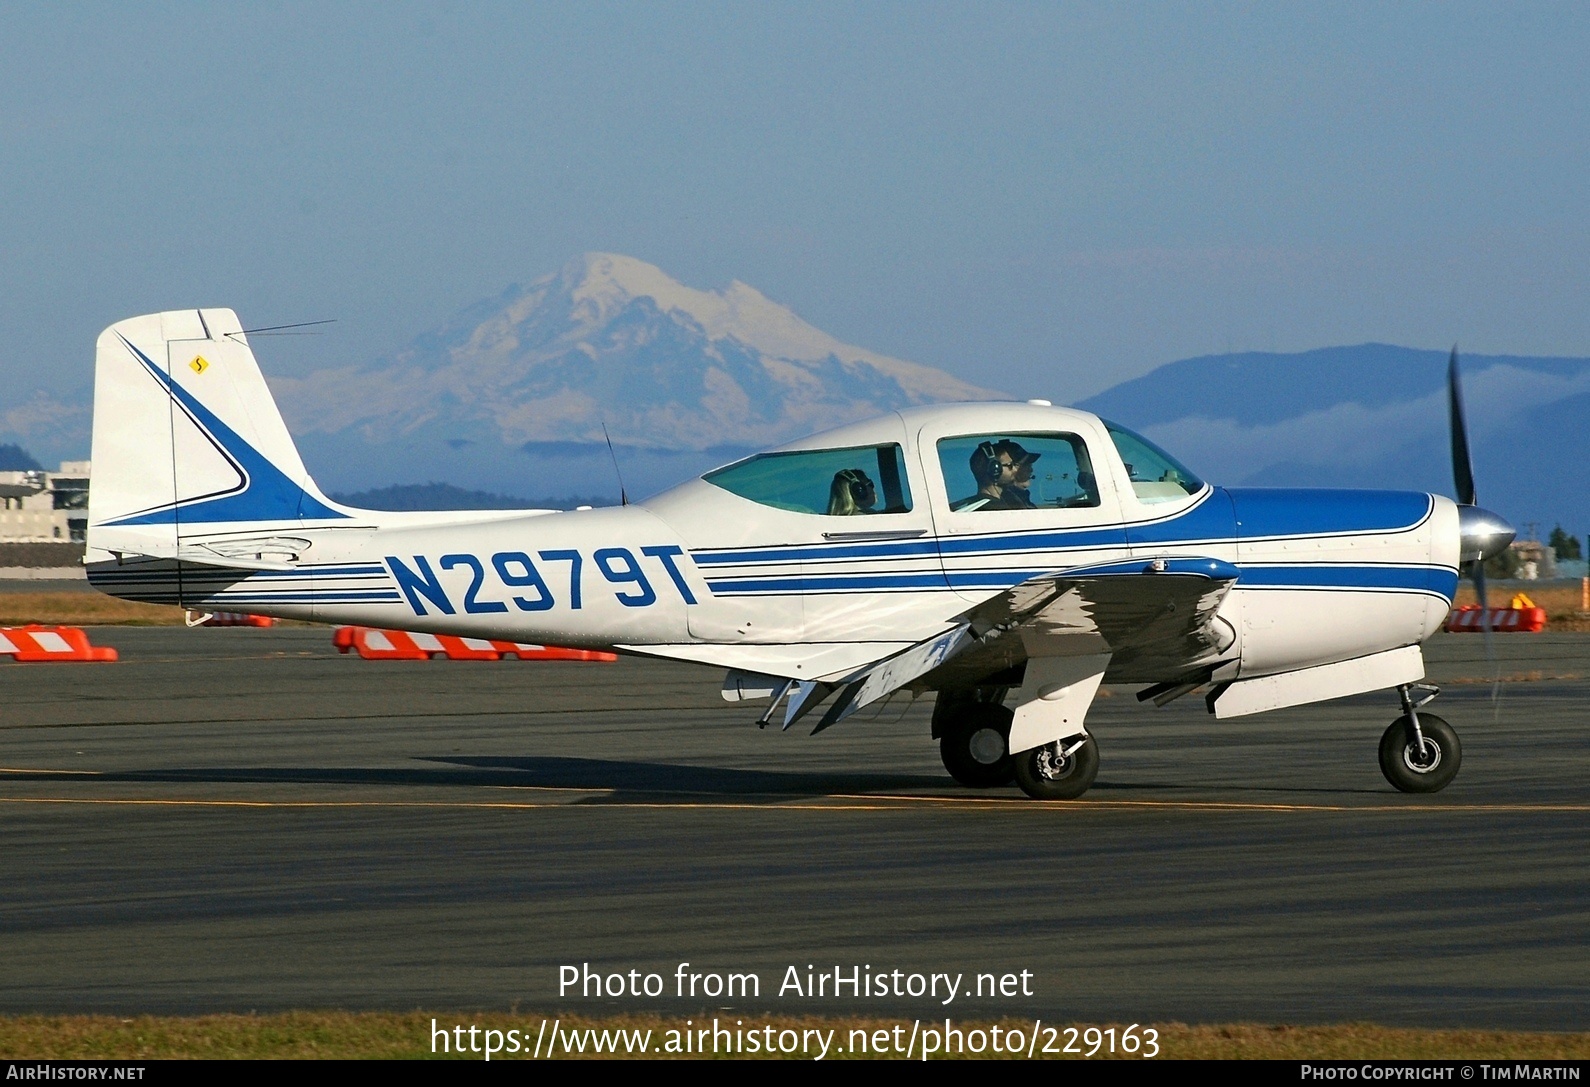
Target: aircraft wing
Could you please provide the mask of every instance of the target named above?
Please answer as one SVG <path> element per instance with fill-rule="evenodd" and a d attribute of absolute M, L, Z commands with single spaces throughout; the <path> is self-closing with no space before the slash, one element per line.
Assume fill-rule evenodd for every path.
<path fill-rule="evenodd" d="M 1163 678 L 1167 673 L 1207 663 L 1232 644 L 1235 634 L 1214 616 L 1239 571 L 1233 564 L 1213 558 L 1157 558 L 1082 567 L 1030 579 L 983 603 L 971 613 L 974 630 L 1020 634 L 1021 657 L 1110 653 L 1113 665 L 1124 670 L 1141 670 Z"/>
<path fill-rule="evenodd" d="M 1020 583 L 965 613 L 953 629 L 864 668 L 833 685 L 815 684 L 805 698 L 792 700 L 786 726 L 834 690 L 841 692 L 813 731 L 830 727 L 866 705 L 910 684 L 931 688 L 973 683 L 1023 664 L 1028 658 L 1107 655 L 1113 666 L 1160 680 L 1186 674 L 1212 663 L 1234 642 L 1235 634 L 1214 616 L 1239 571 L 1231 563 L 1211 558 L 1159 558 L 1102 564 L 1042 575 Z"/>

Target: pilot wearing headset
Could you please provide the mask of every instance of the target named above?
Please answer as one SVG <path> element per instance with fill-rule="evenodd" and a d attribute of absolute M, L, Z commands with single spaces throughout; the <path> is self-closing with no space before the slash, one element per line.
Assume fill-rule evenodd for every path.
<path fill-rule="evenodd" d="M 952 503 L 950 509 L 958 511 L 1025 509 L 1034 507 L 1027 489 L 1032 478 L 1031 465 L 1041 455 L 1028 452 L 1018 443 L 1008 439 L 982 441 L 973 451 L 969 459 L 969 469 L 979 488 L 976 494 Z"/>
<path fill-rule="evenodd" d="M 1031 509 L 1036 508 L 1030 493 L 1034 463 L 1042 454 L 1029 452 L 1015 440 L 1003 439 L 993 444 L 1002 471 L 1001 494 L 983 509 Z M 1004 474 L 1009 463 L 1008 479 Z"/>
<path fill-rule="evenodd" d="M 836 472 L 831 485 L 827 514 L 831 516 L 846 516 L 872 513 L 877 498 L 874 483 L 861 469 L 849 468 Z"/>

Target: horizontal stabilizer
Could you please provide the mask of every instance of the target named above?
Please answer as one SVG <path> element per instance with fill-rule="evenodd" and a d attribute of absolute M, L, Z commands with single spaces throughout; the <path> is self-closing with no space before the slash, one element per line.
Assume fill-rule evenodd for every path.
<path fill-rule="evenodd" d="M 246 558 L 225 558 L 197 548 L 149 546 L 135 549 L 108 549 L 116 558 L 118 564 L 137 559 L 171 561 L 216 568 L 249 571 L 289 571 L 296 568 L 293 563 Z"/>
<path fill-rule="evenodd" d="M 108 526 L 98 529 L 93 542 L 93 550 L 108 552 L 120 563 L 135 559 L 175 561 L 223 569 L 284 571 L 295 569 L 298 554 L 309 547 L 309 541 L 294 537 L 233 538 L 222 540 L 195 542 L 185 539 L 177 541 L 157 527 L 132 527 Z"/>

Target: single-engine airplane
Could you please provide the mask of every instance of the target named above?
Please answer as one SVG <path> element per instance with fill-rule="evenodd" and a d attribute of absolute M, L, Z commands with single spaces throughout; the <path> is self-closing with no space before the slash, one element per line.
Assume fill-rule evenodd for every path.
<path fill-rule="evenodd" d="M 831 430 L 730 464 L 639 503 L 573 511 L 394 513 L 353 509 L 329 499 L 309 477 L 232 310 L 190 309 L 121 320 L 98 338 L 87 562 L 91 584 L 119 598 L 319 621 L 599 648 L 726 667 L 725 699 L 770 701 L 759 722 L 812 720 L 819 732 L 899 690 L 938 693 L 931 727 L 950 775 L 969 787 L 1017 784 L 1035 799 L 1075 799 L 1092 784 L 1100 756 L 1084 718 L 1101 682 L 1147 685 L 1138 698 L 1160 705 L 1202 688 L 1212 715 L 1225 718 L 1395 687 L 1403 710 L 1380 740 L 1380 767 L 1397 790 L 1432 793 L 1453 780 L 1462 752 L 1451 726 L 1419 708 L 1431 698 L 1419 645 L 1443 625 L 1465 562 L 1479 569 L 1514 537 L 1506 521 L 1476 506 L 1454 350 L 1448 381 L 1458 502 L 1427 493 L 1336 490 L 1226 489 L 1210 485 L 1142 437 L 1093 415 L 1040 401 L 920 406 Z"/>

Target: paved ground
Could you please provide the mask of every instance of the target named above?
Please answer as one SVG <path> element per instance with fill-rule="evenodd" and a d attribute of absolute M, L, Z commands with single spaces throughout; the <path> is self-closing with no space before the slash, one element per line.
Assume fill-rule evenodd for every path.
<path fill-rule="evenodd" d="M 938 1014 L 1035 1013 L 1050 1021 L 1241 1020 L 1574 1029 L 1590 1028 L 1590 742 L 1590 636 L 1500 636 L 1502 697 L 1494 716 L 1478 637 L 1445 635 L 1431 644 L 1432 678 L 1448 686 L 1436 707 L 1465 739 L 1464 770 L 1450 789 L 1432 798 L 1397 795 L 1379 776 L 1374 748 L 1395 710 L 1389 693 L 1217 724 L 1193 697 L 1155 712 L 1118 690 L 1094 707 L 1103 763 L 1097 786 L 1077 804 L 1035 805 L 1010 789 L 974 793 L 951 785 L 927 736 L 927 708 L 894 706 L 816 737 L 748 728 L 749 713 L 718 700 L 716 671 L 627 659 L 616 665 L 375 663 L 335 655 L 327 631 L 103 628 L 92 635 L 123 652 L 119 665 L 0 667 L 0 1011 L 208 1011 L 304 1007 L 441 1008 L 659 1008 L 663 1001 L 558 998 L 557 969 L 564 963 L 673 975 L 677 966 L 760 974 L 762 1001 L 688 1000 L 684 1006 Z M 1034 996 L 995 1000 L 828 1000 L 809 1006 L 774 996 L 790 965 L 976 974 L 1031 971 Z"/>

